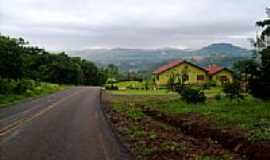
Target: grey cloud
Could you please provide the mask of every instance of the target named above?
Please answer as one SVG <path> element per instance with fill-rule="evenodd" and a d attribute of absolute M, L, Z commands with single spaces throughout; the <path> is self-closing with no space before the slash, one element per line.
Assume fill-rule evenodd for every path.
<path fill-rule="evenodd" d="M 254 0 L 229 0 L 225 1 L 211 0 L 197 0 L 193 3 L 187 0 L 152 0 L 119 0 L 115 1 L 107 0 L 77 0 L 76 2 L 72 0 L 58 0 L 54 1 L 40 0 L 2 0 L 0 6 L 0 33 L 7 34 L 13 36 L 21 36 L 28 40 L 33 44 L 50 49 L 77 49 L 97 47 L 101 47 L 156 48 L 170 46 L 189 48 L 197 48 L 210 43 L 219 42 L 229 42 L 246 47 L 250 45 L 246 38 L 253 37 L 256 30 L 254 24 L 256 20 L 264 17 L 264 8 L 270 3 L 266 0 L 259 0 L 255 2 Z"/>

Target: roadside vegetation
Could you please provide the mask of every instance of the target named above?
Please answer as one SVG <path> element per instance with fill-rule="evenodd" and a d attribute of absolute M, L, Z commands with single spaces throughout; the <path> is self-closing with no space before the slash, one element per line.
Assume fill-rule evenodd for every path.
<path fill-rule="evenodd" d="M 62 85 L 54 84 L 42 82 L 37 82 L 32 80 L 26 79 L 17 80 L 17 81 L 10 79 L 0 79 L 0 108 L 6 107 L 10 105 L 21 101 L 31 97 L 31 98 L 36 97 L 47 95 L 64 89 L 68 87 L 64 85 Z"/>
<path fill-rule="evenodd" d="M 92 62 L 76 57 L 70 57 L 63 52 L 57 53 L 52 53 L 40 48 L 31 46 L 29 43 L 22 38 L 13 38 L 0 34 L 0 102 L 0 106 L 7 106 L 12 103 L 31 97 L 46 95 L 63 89 L 67 85 L 88 85 L 95 86 L 104 84 L 111 73 L 111 67 L 103 67 L 99 68 Z"/>
<path fill-rule="evenodd" d="M 11 38 L 0 34 L 0 53 L 1 57 L 0 62 L 0 76 L 1 78 L 17 80 L 24 79 L 31 79 L 36 81 L 53 83 L 60 84 L 83 85 L 99 85 L 103 84 L 106 80 L 106 74 L 104 68 L 99 68 L 93 63 L 89 61 L 82 59 L 78 57 L 70 57 L 63 52 L 59 53 L 51 53 L 43 49 L 36 47 L 30 46 L 28 42 L 21 38 Z"/>

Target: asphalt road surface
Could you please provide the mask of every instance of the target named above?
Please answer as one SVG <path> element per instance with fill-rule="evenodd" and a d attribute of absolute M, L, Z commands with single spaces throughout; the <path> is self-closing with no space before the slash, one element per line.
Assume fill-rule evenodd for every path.
<path fill-rule="evenodd" d="M 125 150 L 118 142 L 106 121 L 101 109 L 100 102 L 100 89 L 92 87 L 76 87 L 48 96 L 22 103 L 0 110 L 0 139 L 0 159 L 3 160 L 123 160 L 131 159 L 129 155 Z"/>

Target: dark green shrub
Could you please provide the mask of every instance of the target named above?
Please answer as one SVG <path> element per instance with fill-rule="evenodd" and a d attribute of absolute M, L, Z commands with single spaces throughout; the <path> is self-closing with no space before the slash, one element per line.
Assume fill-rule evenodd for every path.
<path fill-rule="evenodd" d="M 11 79 L 0 79 L 0 94 L 13 94 L 15 90 L 17 84 L 16 81 L 15 81 Z"/>
<path fill-rule="evenodd" d="M 235 81 L 231 83 L 225 83 L 223 89 L 223 90 L 227 97 L 229 97 L 231 100 L 236 99 L 238 101 L 243 100 L 244 98 L 244 94 L 243 96 L 240 82 L 236 81 Z"/>
<path fill-rule="evenodd" d="M 184 101 L 188 103 L 205 103 L 206 99 L 206 97 L 204 93 L 205 92 L 200 91 L 202 90 L 192 88 L 190 87 L 185 87 L 180 93 L 178 92 L 181 96 Z"/>
<path fill-rule="evenodd" d="M 20 94 L 24 93 L 28 90 L 33 90 L 34 87 L 36 87 L 36 84 L 34 80 L 24 79 L 20 79 L 22 80 L 17 80 L 17 84 L 15 88 L 15 93 Z"/>
<path fill-rule="evenodd" d="M 216 96 L 215 94 L 215 99 L 217 100 L 221 100 L 222 98 L 221 94 L 217 94 Z"/>

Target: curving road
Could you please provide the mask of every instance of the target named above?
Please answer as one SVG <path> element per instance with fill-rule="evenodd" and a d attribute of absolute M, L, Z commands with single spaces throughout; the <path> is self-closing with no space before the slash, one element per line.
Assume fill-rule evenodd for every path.
<path fill-rule="evenodd" d="M 0 159 L 3 160 L 123 160 L 131 159 L 128 153 L 123 149 L 114 136 L 103 115 L 100 105 L 100 89 L 92 87 L 76 87 L 48 96 L 26 102 L 4 109 L 0 109 L 0 136 L 1 140 L 0 145 Z"/>

